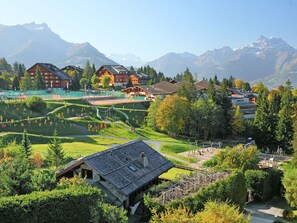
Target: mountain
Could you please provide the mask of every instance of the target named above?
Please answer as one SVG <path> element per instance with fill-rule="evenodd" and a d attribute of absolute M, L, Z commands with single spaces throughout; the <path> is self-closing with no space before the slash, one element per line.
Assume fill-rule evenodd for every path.
<path fill-rule="evenodd" d="M 24 63 L 27 68 L 38 62 L 43 62 L 52 63 L 59 67 L 62 67 L 69 64 L 84 67 L 88 59 L 92 63 L 93 63 L 98 67 L 104 64 L 117 64 L 100 52 L 89 43 L 71 43 L 64 40 L 50 29 L 45 23 L 42 24 L 30 23 L 29 24 L 10 26 L 0 25 L 0 57 L 5 57 L 9 63 L 17 62 Z"/>
<path fill-rule="evenodd" d="M 162 72 L 166 75 L 173 77 L 178 73 L 182 72 L 188 67 L 192 73 L 196 73 L 200 79 L 204 77 L 208 78 L 213 77 L 215 73 L 221 79 L 225 77 L 233 76 L 253 83 L 261 81 L 270 87 L 276 87 L 281 84 L 284 84 L 287 79 L 291 80 L 293 84 L 297 84 L 297 50 L 280 38 L 259 36 L 260 38 L 251 44 L 244 47 L 233 49 L 226 47 L 209 51 L 199 56 L 187 53 L 169 53 L 154 61 L 147 63 L 158 71 Z"/>
<path fill-rule="evenodd" d="M 142 60 L 139 56 L 136 56 L 132 54 L 117 54 L 113 53 L 113 54 L 108 55 L 109 58 L 113 60 L 119 64 L 124 65 L 126 67 L 134 66 L 132 67 L 137 68 L 138 68 L 144 65 L 146 62 Z"/>

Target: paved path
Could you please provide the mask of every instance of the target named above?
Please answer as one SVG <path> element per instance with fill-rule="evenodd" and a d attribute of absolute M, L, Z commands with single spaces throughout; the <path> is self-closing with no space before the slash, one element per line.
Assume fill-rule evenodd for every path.
<path fill-rule="evenodd" d="M 266 202 L 252 203 L 247 204 L 245 209 L 247 213 L 249 213 L 251 216 L 251 223 L 272 223 L 278 218 L 276 217 L 281 217 L 284 209 L 279 207 L 276 207 L 283 201 L 274 201 L 275 202 L 274 204 L 272 199 L 271 201 Z"/>

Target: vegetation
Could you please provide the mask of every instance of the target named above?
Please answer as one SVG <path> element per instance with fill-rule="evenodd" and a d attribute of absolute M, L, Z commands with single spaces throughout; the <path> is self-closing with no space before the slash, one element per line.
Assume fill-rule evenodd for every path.
<path fill-rule="evenodd" d="M 285 195 L 286 200 L 288 201 L 289 205 L 293 207 L 297 207 L 297 169 L 294 169 L 290 171 L 285 171 L 284 175 L 283 184 L 286 190 Z"/>
<path fill-rule="evenodd" d="M 159 107 L 157 112 L 156 125 L 161 131 L 165 131 L 170 135 L 174 136 L 178 136 L 183 133 L 184 133 L 188 125 L 188 119 L 190 115 L 190 105 L 187 99 L 185 98 L 175 95 L 173 96 L 167 96 L 161 103 Z"/>
<path fill-rule="evenodd" d="M 259 161 L 259 152 L 255 146 L 249 146 L 248 148 L 244 148 L 243 145 L 239 145 L 232 148 L 228 147 L 216 154 L 216 156 L 206 163 L 204 164 L 206 165 L 226 169 L 240 169 L 243 171 L 245 171 L 249 169 L 253 169 L 257 168 L 257 165 Z"/>
<path fill-rule="evenodd" d="M 52 139 L 49 143 L 48 145 L 48 149 L 47 153 L 46 158 L 47 163 L 52 166 L 55 166 L 56 170 L 62 164 L 65 159 L 65 154 L 59 138 L 58 137 L 58 133 L 56 129 L 55 128 Z"/>
<path fill-rule="evenodd" d="M 32 222 L 88 222 L 126 222 L 127 218 L 122 210 L 106 204 L 102 205 L 103 200 L 101 194 L 97 189 L 90 187 L 76 187 L 72 188 L 40 192 L 33 192 L 35 193 L 20 196 L 1 198 L 0 201 L 0 218 L 3 223 Z M 113 213 L 119 213 L 115 216 L 111 215 Z"/>
<path fill-rule="evenodd" d="M 170 208 L 163 212 L 159 214 L 159 215 L 155 213 L 152 217 L 151 222 L 154 223 L 185 223 L 189 222 L 194 223 L 201 223 L 199 222 L 208 223 L 226 222 L 231 223 L 249 223 L 251 219 L 246 219 L 243 213 L 241 213 L 237 206 L 228 204 L 229 203 L 223 202 L 214 201 L 210 201 L 205 204 L 204 210 L 195 214 L 183 207 L 180 207 L 176 209 L 170 209 Z"/>
<path fill-rule="evenodd" d="M 47 105 L 45 101 L 41 98 L 36 96 L 34 96 L 30 97 L 30 98 L 26 100 L 26 104 L 27 108 L 31 110 L 36 112 L 40 112 L 44 110 L 45 109 Z"/>

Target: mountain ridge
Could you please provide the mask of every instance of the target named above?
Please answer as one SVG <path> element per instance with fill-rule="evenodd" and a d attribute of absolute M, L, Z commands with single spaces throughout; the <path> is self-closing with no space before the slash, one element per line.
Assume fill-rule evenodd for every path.
<path fill-rule="evenodd" d="M 72 43 L 62 39 L 59 35 L 53 32 L 46 23 L 39 24 L 33 23 L 25 23 L 27 24 L 20 25 L 8 26 L 0 24 L 0 57 L 5 57 L 9 63 L 13 63 L 15 60 L 25 64 L 27 67 L 31 66 L 37 62 L 43 62 L 52 63 L 59 67 L 71 64 L 78 66 L 84 67 L 87 61 L 89 61 L 97 66 L 100 66 L 104 64 L 118 64 L 107 57 L 88 42 L 82 43 Z"/>
<path fill-rule="evenodd" d="M 271 87 L 275 87 L 285 83 L 286 79 L 291 79 L 293 84 L 297 84 L 297 79 L 294 75 L 294 71 L 297 71 L 297 50 L 280 38 L 260 36 L 260 38 L 249 45 L 242 47 L 233 49 L 229 46 L 225 46 L 221 48 L 208 51 L 198 56 L 192 53 L 192 58 L 189 60 L 182 56 L 184 53 L 173 53 L 167 54 L 157 59 L 146 64 L 163 73 L 172 77 L 184 71 L 188 67 L 192 73 L 196 73 L 201 80 L 203 76 L 207 78 L 213 77 L 215 73 L 220 79 L 231 75 L 244 80 L 254 83 L 257 81 L 262 81 Z"/>

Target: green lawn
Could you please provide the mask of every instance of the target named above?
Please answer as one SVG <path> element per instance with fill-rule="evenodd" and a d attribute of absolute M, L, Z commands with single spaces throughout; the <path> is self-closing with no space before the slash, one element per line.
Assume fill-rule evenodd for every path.
<path fill-rule="evenodd" d="M 177 177 L 182 174 L 188 175 L 192 172 L 191 171 L 178 168 L 174 167 L 172 168 L 168 171 L 165 173 L 164 173 L 161 175 L 160 176 L 161 179 L 173 180 L 174 179 Z"/>
<path fill-rule="evenodd" d="M 171 142 L 181 143 L 183 141 L 172 138 L 167 135 L 163 133 L 157 132 L 149 128 L 143 127 L 142 128 L 138 128 L 136 129 L 137 131 L 138 132 L 147 138 L 153 140 L 157 140 Z"/>
<path fill-rule="evenodd" d="M 198 159 L 196 158 L 190 157 L 186 157 L 179 154 L 180 153 L 189 151 L 195 149 L 195 150 L 200 148 L 199 147 L 190 145 L 188 144 L 173 144 L 163 143 L 161 147 L 161 152 L 162 152 L 169 155 L 179 159 L 183 160 L 187 162 L 193 163 L 198 162 Z"/>
<path fill-rule="evenodd" d="M 78 142 L 75 142 L 71 143 L 63 143 L 62 145 L 65 152 L 68 157 L 72 157 L 70 158 L 76 159 L 80 157 L 90 155 L 97 152 L 105 150 L 109 148 L 109 146 L 104 145 L 100 145 L 88 143 Z M 33 153 L 38 152 L 42 154 L 45 154 L 47 151 L 48 145 L 46 144 L 34 144 L 32 147 L 32 151 Z"/>
<path fill-rule="evenodd" d="M 82 156 L 86 156 L 97 152 L 102 151 L 118 144 L 123 144 L 129 141 L 130 140 L 125 140 L 109 138 L 104 138 L 99 136 L 95 136 L 93 137 L 87 137 L 65 138 L 60 138 L 63 143 L 62 144 L 64 150 L 67 156 L 72 158 L 74 159 L 78 158 Z M 47 143 L 49 142 L 50 138 L 47 139 L 49 140 L 45 143 L 32 144 L 32 152 L 38 152 L 44 155 L 47 151 L 48 145 Z M 31 139 L 30 135 L 28 139 Z"/>
<path fill-rule="evenodd" d="M 137 139 L 141 138 L 140 136 L 135 133 L 131 131 L 130 130 L 128 125 L 127 128 L 122 126 L 122 125 L 111 123 L 108 128 L 100 129 L 99 133 L 103 135 L 112 136 L 122 138 L 133 139 Z"/>

